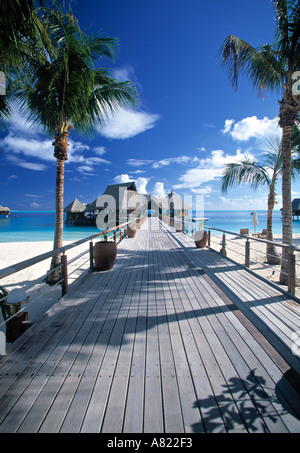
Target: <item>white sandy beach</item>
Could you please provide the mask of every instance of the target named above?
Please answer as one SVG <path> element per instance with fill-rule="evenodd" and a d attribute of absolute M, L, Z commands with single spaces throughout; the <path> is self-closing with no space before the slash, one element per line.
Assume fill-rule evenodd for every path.
<path fill-rule="evenodd" d="M 30 302 L 26 310 L 29 314 L 29 321 L 37 321 L 56 303 L 61 296 L 61 286 L 51 287 L 42 282 L 50 266 L 50 258 L 40 263 L 3 279 L 0 284 L 10 290 L 17 288 L 24 288 L 30 296 Z M 14 243 L 0 243 L 0 270 L 17 263 L 52 250 L 53 242 L 16 242 Z M 280 265 L 271 266 L 266 264 L 266 244 L 251 241 L 251 269 L 256 271 L 266 278 L 278 283 L 279 277 Z M 227 256 L 232 259 L 242 264 L 245 262 L 244 253 L 245 240 L 237 237 L 228 236 L 227 241 Z M 70 284 L 75 281 L 76 277 L 82 275 L 89 267 L 89 254 L 87 254 L 73 264 L 74 269 L 80 267 L 71 277 Z M 88 251 L 89 242 L 67 252 L 68 262 L 75 256 L 84 251 Z M 220 251 L 221 245 L 221 236 L 213 236 L 211 245 L 215 250 Z M 294 245 L 300 244 L 300 236 L 298 233 L 295 237 Z M 280 242 L 281 236 L 276 234 L 273 239 Z M 300 298 L 300 288 L 296 288 L 296 295 Z M 65 242 L 64 245 L 68 245 L 71 242 Z M 278 251 L 280 254 L 281 250 L 279 247 Z M 72 268 L 68 270 L 72 273 Z"/>
<path fill-rule="evenodd" d="M 29 315 L 29 320 L 33 322 L 39 320 L 58 300 L 61 296 L 61 285 L 51 287 L 44 283 L 45 276 L 50 267 L 51 259 L 47 259 L 35 265 L 18 272 L 1 280 L 0 284 L 10 291 L 17 288 L 23 288 L 30 297 L 30 302 L 26 304 L 25 308 Z M 52 250 L 54 245 L 50 240 L 43 242 L 18 242 L 0 243 L 0 270 Z M 69 265 L 69 272 L 72 272 L 72 268 L 79 267 L 79 269 L 70 276 L 69 285 L 89 267 L 89 255 L 87 254 L 74 263 Z M 68 251 L 68 263 L 73 258 L 89 248 L 89 242 Z M 72 241 L 65 241 L 64 246 L 68 245 Z"/>

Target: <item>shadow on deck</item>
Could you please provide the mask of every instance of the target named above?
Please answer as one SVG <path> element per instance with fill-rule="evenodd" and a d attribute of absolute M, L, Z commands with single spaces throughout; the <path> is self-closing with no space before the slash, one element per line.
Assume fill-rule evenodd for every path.
<path fill-rule="evenodd" d="M 111 272 L 93 272 L 73 291 L 69 293 L 38 323 L 21 338 L 10 353 L 0 361 L 0 432 L 109 432 L 122 433 L 265 432 L 300 432 L 300 360 L 292 349 L 295 342 L 291 336 L 300 330 L 300 311 L 295 303 L 291 304 L 288 297 L 222 256 L 208 249 L 199 250 L 194 247 L 192 239 L 167 227 L 161 227 L 152 231 L 140 230 L 135 239 L 126 239 L 119 245 L 116 265 Z"/>

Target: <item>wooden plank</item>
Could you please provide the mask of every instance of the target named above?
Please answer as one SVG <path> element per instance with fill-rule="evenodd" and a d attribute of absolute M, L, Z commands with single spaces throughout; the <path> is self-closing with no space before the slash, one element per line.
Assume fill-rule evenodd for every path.
<path fill-rule="evenodd" d="M 228 325 L 227 327 L 224 323 L 224 326 L 227 333 L 228 331 Z M 293 426 L 289 423 L 291 423 L 291 419 L 288 423 L 288 425 Z M 292 424 L 295 420 L 296 419 L 292 419 Z M 278 429 L 278 426 L 276 426 L 276 429 Z M 282 409 L 282 406 L 281 407 Z"/>
<path fill-rule="evenodd" d="M 149 222 L 150 230 L 139 230 L 135 239 L 127 239 L 120 244 L 117 262 L 112 272 L 91 275 L 71 293 L 67 294 L 56 309 L 32 330 L 0 364 L 0 432 L 154 432 L 158 433 L 201 432 L 300 432 L 300 422 L 294 412 L 300 411 L 300 395 L 296 392 L 298 357 L 291 357 L 289 333 L 299 326 L 300 316 L 295 307 L 289 308 L 288 301 L 280 292 L 260 281 L 230 261 L 208 250 L 199 250 L 194 247 L 193 240 L 169 227 L 157 229 L 158 221 L 154 218 Z"/>

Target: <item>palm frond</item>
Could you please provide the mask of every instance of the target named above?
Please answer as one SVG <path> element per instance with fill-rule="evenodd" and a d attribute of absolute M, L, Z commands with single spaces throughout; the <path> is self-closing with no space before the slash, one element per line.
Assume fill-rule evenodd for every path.
<path fill-rule="evenodd" d="M 31 72 L 24 73 L 23 85 L 19 92 L 19 97 L 23 114 L 35 125 L 41 126 L 49 133 L 53 133 L 56 126 L 71 122 L 78 132 L 90 135 L 95 131 L 95 125 L 104 122 L 110 114 L 115 112 L 121 107 L 135 106 L 138 98 L 137 92 L 132 82 L 118 82 L 109 76 L 109 72 L 103 69 L 95 69 L 94 64 L 99 57 L 115 57 L 116 39 L 86 35 L 81 31 L 78 24 L 72 16 L 44 9 L 42 17 L 48 31 L 54 51 L 51 57 L 46 51 L 34 56 L 31 62 Z"/>
<path fill-rule="evenodd" d="M 257 49 L 241 39 L 231 34 L 224 42 L 218 54 L 222 55 L 222 64 L 227 67 L 233 87 L 236 88 L 238 83 L 238 77 L 241 72 L 248 76 L 253 82 L 254 87 L 259 89 L 261 93 L 266 87 L 277 88 L 283 86 L 284 82 L 282 79 L 282 68 L 276 57 L 271 46 L 268 45 Z"/>
<path fill-rule="evenodd" d="M 260 165 L 254 161 L 248 159 L 237 163 L 230 163 L 225 166 L 224 172 L 223 176 L 221 180 L 221 188 L 222 192 L 226 192 L 236 184 L 239 185 L 243 183 L 250 185 L 252 188 L 257 189 L 261 185 L 265 184 L 270 185 L 271 182 L 266 170 Z"/>

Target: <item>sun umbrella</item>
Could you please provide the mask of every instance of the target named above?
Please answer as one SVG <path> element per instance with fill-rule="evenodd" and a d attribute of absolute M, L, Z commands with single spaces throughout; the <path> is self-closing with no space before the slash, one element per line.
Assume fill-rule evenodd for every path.
<path fill-rule="evenodd" d="M 256 234 L 256 227 L 258 224 L 257 214 L 255 210 L 252 214 L 253 216 L 252 221 L 252 225 L 254 225 L 254 231 Z"/>

